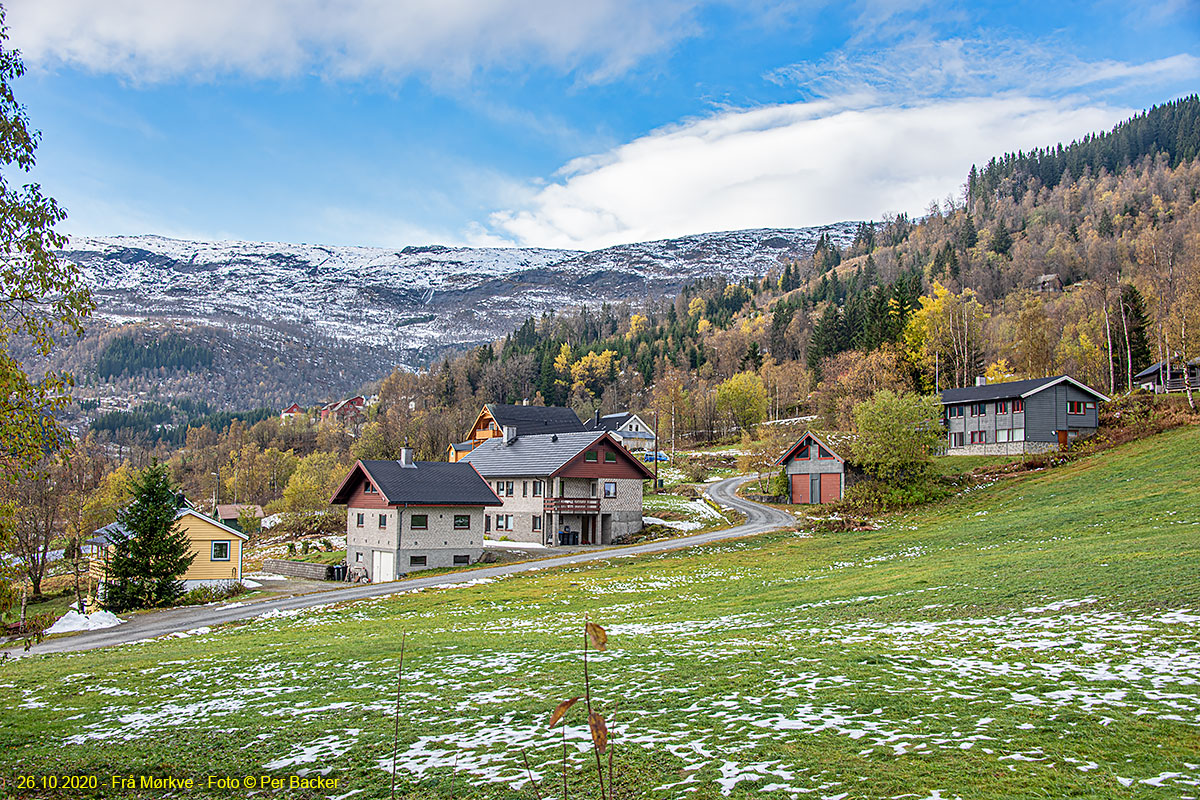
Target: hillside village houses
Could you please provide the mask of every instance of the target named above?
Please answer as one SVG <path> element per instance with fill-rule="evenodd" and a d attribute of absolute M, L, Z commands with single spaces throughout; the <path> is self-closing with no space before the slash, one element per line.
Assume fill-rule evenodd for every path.
<path fill-rule="evenodd" d="M 460 463 L 413 461 L 411 448 L 404 447 L 399 460 L 378 460 L 358 461 L 336 491 L 330 502 L 347 506 L 347 564 L 352 574 L 364 575 L 373 582 L 391 582 L 401 574 L 416 570 L 469 564 L 478 561 L 483 552 L 486 511 L 502 502 L 470 464 Z"/>
<path fill-rule="evenodd" d="M 947 455 L 1000 455 L 1043 452 L 1055 449 L 1065 449 L 1078 438 L 1090 436 L 1098 427 L 1098 402 L 1108 402 L 1108 397 L 1066 375 L 990 384 L 981 377 L 976 386 L 942 391 L 940 395 L 947 432 Z"/>
<path fill-rule="evenodd" d="M 1190 385 L 1193 390 L 1200 389 L 1200 358 L 1192 359 L 1186 366 L 1186 377 L 1182 360 L 1177 356 L 1168 364 L 1166 359 L 1160 360 L 1138 373 L 1134 378 L 1133 384 L 1142 389 L 1156 393 L 1183 391 Z"/>
<path fill-rule="evenodd" d="M 642 513 L 643 481 L 654 476 L 648 467 L 628 452 L 611 432 L 586 431 L 556 434 L 520 435 L 516 427 L 505 426 L 500 437 L 487 439 L 461 458 L 492 484 L 502 503 L 484 528 L 494 536 L 548 545 L 611 544 L 620 537 L 635 533 L 643 528 Z"/>

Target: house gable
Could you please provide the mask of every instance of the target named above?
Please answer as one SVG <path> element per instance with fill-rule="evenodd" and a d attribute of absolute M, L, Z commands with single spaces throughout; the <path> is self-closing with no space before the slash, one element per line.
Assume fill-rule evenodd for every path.
<path fill-rule="evenodd" d="M 838 463 L 845 463 L 846 458 L 826 442 L 811 431 L 806 431 L 789 449 L 774 462 L 773 466 L 783 466 L 790 460 L 806 445 L 816 445 L 825 449 Z"/>
<path fill-rule="evenodd" d="M 642 462 L 635 458 L 606 432 L 581 450 L 558 469 L 551 473 L 551 477 L 614 478 L 625 478 L 648 479 L 653 478 L 653 472 Z M 595 461 L 588 461 L 589 452 L 595 452 L 596 456 Z M 615 460 L 605 460 L 610 453 Z"/>

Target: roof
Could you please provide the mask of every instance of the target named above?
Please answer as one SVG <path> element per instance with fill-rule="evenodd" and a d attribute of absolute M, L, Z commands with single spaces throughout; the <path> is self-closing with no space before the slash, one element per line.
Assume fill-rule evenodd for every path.
<path fill-rule="evenodd" d="M 192 516 L 209 523 L 244 540 L 248 540 L 249 536 L 223 523 L 219 520 L 204 515 L 190 508 L 179 508 L 174 519 L 178 520 L 186 516 Z M 100 528 L 93 532 L 93 536 L 87 540 L 84 544 L 95 545 L 103 545 L 111 542 L 113 534 L 126 530 L 118 520 Z"/>
<path fill-rule="evenodd" d="M 574 411 L 569 408 L 550 406 L 538 406 L 491 404 L 486 404 L 485 408 L 501 428 L 507 426 L 516 427 L 518 436 L 524 436 L 544 434 L 581 432 L 586 429 Z"/>
<path fill-rule="evenodd" d="M 630 412 L 620 412 L 599 417 L 598 420 L 594 418 L 587 419 L 583 424 L 585 429 L 590 431 L 595 430 L 615 431 L 634 415 Z"/>
<path fill-rule="evenodd" d="M 988 384 L 981 386 L 944 390 L 940 394 L 942 404 L 981 402 L 1013 398 L 1025 398 L 1049 388 L 1059 383 L 1066 382 L 1104 401 L 1110 399 L 1097 391 L 1066 375 Z"/>
<path fill-rule="evenodd" d="M 474 445 L 474 441 L 464 441 L 466 442 L 454 443 L 449 446 L 456 451 L 470 451 Z"/>
<path fill-rule="evenodd" d="M 406 467 L 396 460 L 360 460 L 346 477 L 331 500 L 335 504 L 347 502 L 355 487 L 354 477 L 361 471 L 367 475 L 390 505 L 494 506 L 502 503 L 478 472 L 466 461 L 452 462 L 416 461 L 412 467 Z"/>
<path fill-rule="evenodd" d="M 619 447 L 618 443 L 606 432 L 586 431 L 551 435 L 521 436 L 506 446 L 501 436 L 483 442 L 463 458 L 460 463 L 469 463 L 487 477 L 531 476 L 552 475 L 589 447 L 606 438 Z M 653 474 L 639 461 L 629 455 L 629 462 L 637 465 L 645 475 Z"/>
<path fill-rule="evenodd" d="M 259 505 L 255 504 L 217 504 L 217 515 L 221 520 L 238 518 L 243 509 L 249 509 L 253 510 L 258 518 L 262 518 L 264 514 L 263 508 Z"/>
<path fill-rule="evenodd" d="M 857 434 L 841 431 L 822 431 L 806 430 L 771 466 L 780 466 L 810 437 L 830 451 L 841 460 L 853 464 L 854 460 L 851 454 L 853 444 L 858 438 Z"/>
<path fill-rule="evenodd" d="M 1165 359 L 1157 362 L 1138 373 L 1134 378 L 1135 381 L 1145 378 L 1148 378 L 1160 372 L 1164 368 Z M 1200 365 L 1200 357 L 1189 362 L 1190 365 Z M 1174 365 L 1172 369 L 1177 371 L 1179 367 Z"/>

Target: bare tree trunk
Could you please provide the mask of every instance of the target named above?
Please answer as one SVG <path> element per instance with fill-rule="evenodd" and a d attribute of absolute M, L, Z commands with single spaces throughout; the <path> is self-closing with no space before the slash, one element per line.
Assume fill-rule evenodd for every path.
<path fill-rule="evenodd" d="M 1114 393 L 1115 385 L 1115 378 L 1114 369 L 1112 361 L 1113 355 L 1112 340 L 1108 296 L 1108 284 L 1104 282 L 1102 292 L 1102 299 L 1105 323 L 1105 330 L 1108 359 L 1108 387 L 1110 396 Z"/>
<path fill-rule="evenodd" d="M 1131 346 L 1128 324 L 1124 293 L 1119 290 L 1118 300 L 1119 299 L 1124 340 L 1125 346 L 1127 382 L 1125 387 L 1127 392 L 1132 391 L 1133 387 L 1132 382 L 1133 378 Z"/>

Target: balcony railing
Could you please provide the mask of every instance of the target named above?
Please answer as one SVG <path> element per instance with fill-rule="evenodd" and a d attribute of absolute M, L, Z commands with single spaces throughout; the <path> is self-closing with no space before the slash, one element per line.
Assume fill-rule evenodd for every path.
<path fill-rule="evenodd" d="M 546 498 L 544 502 L 545 513 L 576 514 L 591 514 L 600 512 L 600 500 L 596 498 Z"/>

